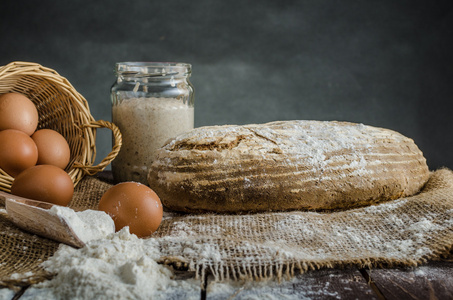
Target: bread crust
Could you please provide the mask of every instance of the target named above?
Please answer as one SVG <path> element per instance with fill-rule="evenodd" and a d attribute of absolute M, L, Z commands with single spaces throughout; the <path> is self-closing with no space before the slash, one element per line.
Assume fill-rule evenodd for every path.
<path fill-rule="evenodd" d="M 391 130 L 353 123 L 330 121 L 279 121 L 263 124 L 212 126 L 201 127 L 180 135 L 166 143 L 159 151 L 148 175 L 149 186 L 159 195 L 163 204 L 169 209 L 184 212 L 203 212 L 236 213 L 296 210 L 329 210 L 353 208 L 412 195 L 418 192 L 428 180 L 429 170 L 425 158 L 413 140 Z"/>

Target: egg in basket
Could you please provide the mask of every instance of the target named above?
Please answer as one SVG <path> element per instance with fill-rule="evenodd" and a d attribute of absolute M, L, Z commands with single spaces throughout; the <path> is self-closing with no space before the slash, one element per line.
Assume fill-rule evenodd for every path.
<path fill-rule="evenodd" d="M 100 120 L 96 121 L 91 114 L 87 100 L 73 88 L 67 79 L 61 76 L 55 71 L 35 63 L 25 62 L 12 62 L 7 65 L 0 67 L 0 94 L 17 93 L 26 96 L 35 106 L 38 113 L 38 122 L 36 130 L 50 129 L 59 133 L 66 141 L 69 147 L 69 162 L 63 169 L 69 176 L 74 186 L 86 175 L 93 175 L 103 170 L 117 155 L 121 147 L 122 140 L 120 131 L 113 123 Z M 113 146 L 111 152 L 98 164 L 94 164 L 96 153 L 96 128 L 106 128 L 111 130 L 113 134 Z M 0 167 L 0 190 L 10 192 L 14 177 Z"/>

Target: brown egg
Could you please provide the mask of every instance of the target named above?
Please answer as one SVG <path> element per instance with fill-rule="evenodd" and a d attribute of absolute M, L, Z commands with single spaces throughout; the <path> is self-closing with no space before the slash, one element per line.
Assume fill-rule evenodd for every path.
<path fill-rule="evenodd" d="M 0 96 L 0 130 L 10 129 L 14 129 L 22 131 L 28 135 L 31 136 L 36 129 L 38 124 L 38 112 L 33 102 L 23 95 L 18 93 L 7 93 Z"/>
<path fill-rule="evenodd" d="M 160 225 L 163 215 L 163 208 L 160 199 L 154 191 L 145 185 L 133 182 L 124 182 L 116 185 L 107 190 L 102 197 L 99 204 L 99 210 L 103 211 L 110 215 L 114 221 L 116 230 L 117 231 L 128 225 L 131 233 L 135 234 L 139 237 L 145 237 L 151 235 Z"/>
<path fill-rule="evenodd" d="M 27 198 L 46 202 L 63 206 L 67 206 L 71 200 L 74 192 L 74 186 L 72 181 L 68 174 L 60 168 L 50 165 L 39 165 L 27 169 L 19 174 L 15 179 L 11 187 L 11 193 L 15 195 Z"/>
<path fill-rule="evenodd" d="M 0 168 L 13 177 L 17 176 L 22 171 L 35 165 L 38 158 L 38 150 L 36 145 L 30 136 L 21 131 L 12 129 L 8 129 L 6 130 L 0 131 Z"/>
<path fill-rule="evenodd" d="M 34 141 L 38 149 L 38 158 L 37 165 L 46 164 L 53 165 L 63 169 L 67 166 L 70 160 L 70 149 L 68 144 L 65 138 L 61 134 L 54 130 L 48 129 L 40 129 L 35 132 L 31 137 Z"/>

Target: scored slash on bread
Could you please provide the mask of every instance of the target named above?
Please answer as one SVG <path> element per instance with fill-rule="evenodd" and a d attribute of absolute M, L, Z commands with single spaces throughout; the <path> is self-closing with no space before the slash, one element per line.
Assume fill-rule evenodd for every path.
<path fill-rule="evenodd" d="M 166 143 L 159 151 L 148 176 L 149 185 L 159 196 L 166 207 L 173 210 L 187 212 L 208 212 L 231 213 L 295 210 L 325 210 L 353 208 L 412 195 L 418 192 L 428 179 L 429 171 L 426 160 L 414 141 L 392 130 L 347 122 L 323 121 L 279 121 L 263 124 L 211 126 L 201 127 L 180 135 Z"/>

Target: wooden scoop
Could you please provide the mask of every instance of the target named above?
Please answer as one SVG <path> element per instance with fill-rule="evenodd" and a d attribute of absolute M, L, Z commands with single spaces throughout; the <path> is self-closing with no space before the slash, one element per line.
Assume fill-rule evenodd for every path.
<path fill-rule="evenodd" d="M 49 211 L 54 205 L 49 203 L 24 198 L 0 191 L 0 199 L 4 199 L 6 210 L 11 220 L 15 225 L 24 230 L 35 234 L 41 236 L 78 248 L 84 247 L 85 243 L 77 236 L 64 217 L 61 217 L 54 213 Z"/>

